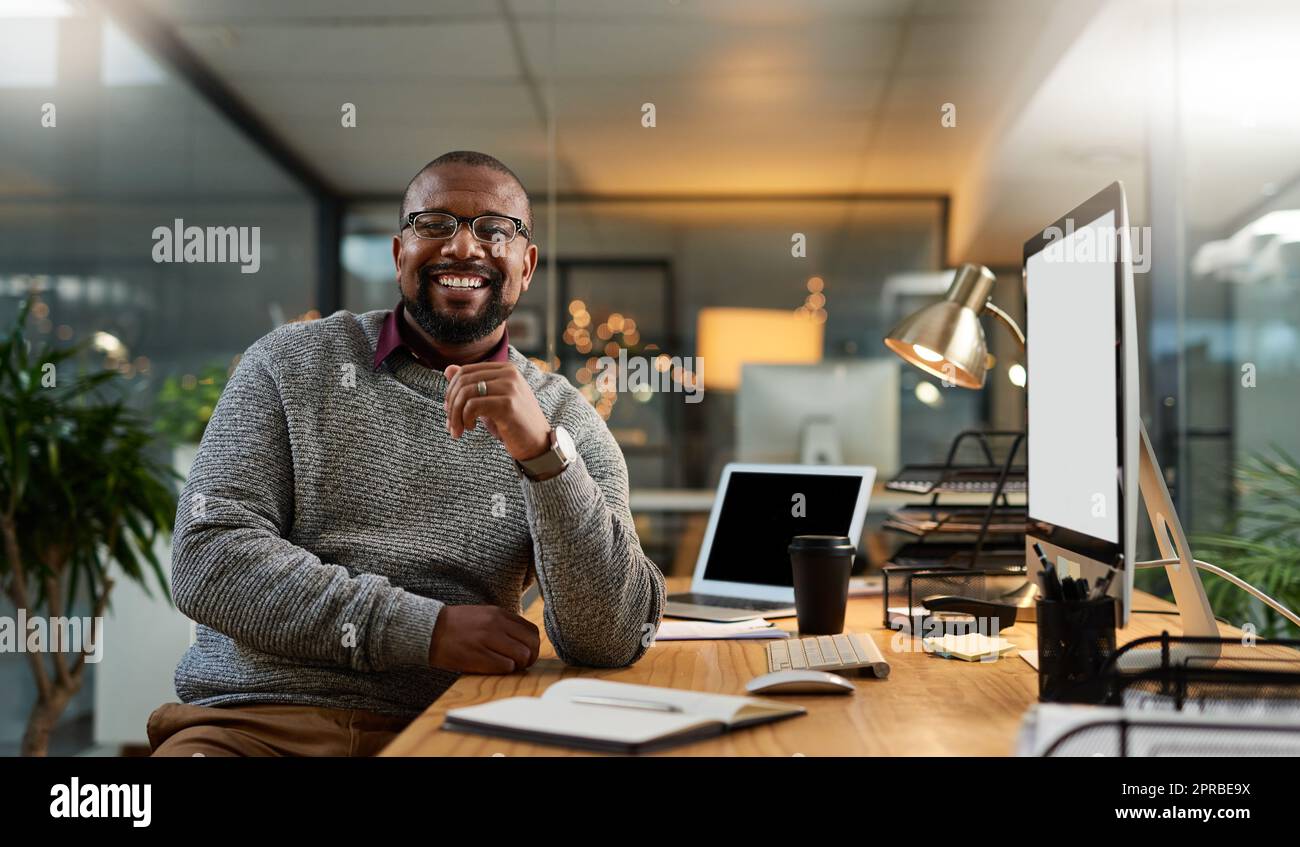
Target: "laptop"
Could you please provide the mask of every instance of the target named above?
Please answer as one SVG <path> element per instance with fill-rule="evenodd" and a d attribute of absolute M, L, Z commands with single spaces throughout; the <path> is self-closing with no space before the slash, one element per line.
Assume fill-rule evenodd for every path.
<path fill-rule="evenodd" d="M 777 618 L 795 616 L 792 570 L 787 546 L 794 536 L 808 534 L 844 535 L 856 542 L 861 538 L 869 497 L 877 470 L 872 467 L 730 463 L 723 470 L 689 592 L 668 595 L 665 616 L 707 621 L 728 622 L 757 617 Z"/>

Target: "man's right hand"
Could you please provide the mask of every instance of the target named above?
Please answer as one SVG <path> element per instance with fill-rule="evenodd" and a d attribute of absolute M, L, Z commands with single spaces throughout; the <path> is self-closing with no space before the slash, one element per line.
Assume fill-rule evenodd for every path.
<path fill-rule="evenodd" d="M 540 645 L 540 634 L 537 626 L 520 616 L 493 605 L 446 605 L 439 611 L 429 650 L 429 664 L 434 667 L 465 673 L 504 674 L 527 668 L 537 661 Z"/>

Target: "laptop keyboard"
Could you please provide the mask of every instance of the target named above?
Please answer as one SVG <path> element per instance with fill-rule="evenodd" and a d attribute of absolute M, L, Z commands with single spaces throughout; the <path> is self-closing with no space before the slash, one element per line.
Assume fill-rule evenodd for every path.
<path fill-rule="evenodd" d="M 785 603 L 753 600 L 741 598 L 733 598 L 710 595 L 689 593 L 671 594 L 667 599 L 672 602 L 676 602 L 711 607 L 736 608 L 757 611 L 770 611 L 788 608 L 793 604 Z"/>

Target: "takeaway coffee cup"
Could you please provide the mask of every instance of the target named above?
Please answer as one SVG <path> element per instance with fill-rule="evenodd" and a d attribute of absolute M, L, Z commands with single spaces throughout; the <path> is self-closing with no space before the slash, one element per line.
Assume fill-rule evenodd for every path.
<path fill-rule="evenodd" d="M 840 634 L 843 630 L 847 603 L 850 574 L 855 554 L 855 546 L 848 537 L 827 535 L 800 535 L 793 538 L 788 548 L 791 559 L 799 636 Z"/>

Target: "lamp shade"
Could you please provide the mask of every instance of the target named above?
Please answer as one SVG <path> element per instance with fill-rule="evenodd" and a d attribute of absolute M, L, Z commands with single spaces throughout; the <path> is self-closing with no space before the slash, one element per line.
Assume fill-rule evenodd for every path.
<path fill-rule="evenodd" d="M 903 319 L 884 339 L 885 345 L 904 360 L 933 375 L 964 388 L 978 389 L 984 386 L 987 364 L 987 342 L 978 316 L 986 306 L 995 278 L 987 268 L 968 264 L 959 268 L 942 302 L 926 306 Z"/>
<path fill-rule="evenodd" d="M 795 315 L 786 309 L 716 308 L 700 309 L 697 325 L 697 352 L 704 366 L 702 370 L 704 388 L 708 390 L 735 390 L 740 386 L 742 366 L 747 363 L 784 364 L 808 364 L 822 361 L 824 326 L 809 317 Z"/>

